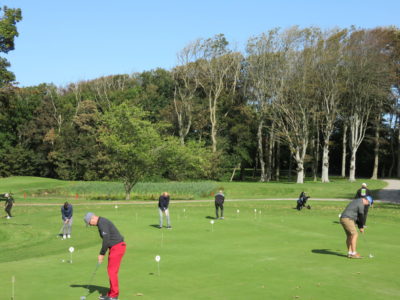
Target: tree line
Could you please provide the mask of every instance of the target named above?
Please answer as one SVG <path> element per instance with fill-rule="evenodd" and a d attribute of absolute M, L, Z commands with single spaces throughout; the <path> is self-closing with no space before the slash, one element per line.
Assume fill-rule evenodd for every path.
<path fill-rule="evenodd" d="M 9 63 L 2 57 L 0 67 L 0 176 L 31 175 L 73 180 L 124 180 L 128 199 L 130 191 L 136 182 L 152 176 L 174 180 L 199 179 L 240 180 L 250 177 L 262 181 L 280 180 L 295 174 L 297 183 L 302 183 L 306 175 L 326 183 L 332 174 L 347 177 L 353 182 L 357 176 L 374 178 L 392 176 L 400 177 L 400 139 L 398 106 L 399 84 L 400 31 L 394 27 L 366 29 L 354 28 L 323 30 L 317 27 L 301 28 L 296 26 L 284 29 L 277 28 L 250 38 L 244 51 L 233 49 L 223 34 L 191 42 L 177 54 L 178 64 L 170 70 L 158 69 L 132 74 L 111 75 L 61 86 L 45 83 L 35 86 L 20 88 L 11 72 L 7 70 Z M 16 23 L 22 19 L 20 10 L 4 8 L 4 17 L 0 21 L 9 23 L 9 41 L 17 37 Z M 14 48 L 12 43 L 0 38 L 0 51 L 6 53 Z M 0 36 L 7 36 L 3 32 L 7 26 L 0 26 Z"/>

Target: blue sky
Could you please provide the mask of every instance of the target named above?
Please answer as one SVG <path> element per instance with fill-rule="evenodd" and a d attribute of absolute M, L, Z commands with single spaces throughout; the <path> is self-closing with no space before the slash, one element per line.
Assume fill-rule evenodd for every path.
<path fill-rule="evenodd" d="M 326 29 L 336 27 L 348 27 L 352 25 L 364 28 L 393 25 L 400 27 L 399 15 L 400 7 L 400 0 L 328 0 L 241 0 L 200 0 L 196 1 L 186 0 L 115 0 L 111 1 L 99 0 L 5 0 L 0 4 L 13 8 L 22 8 L 23 19 L 18 25 L 19 36 L 16 40 L 16 49 L 5 56 L 11 62 L 11 68 L 21 86 L 37 85 L 44 82 L 64 86 L 70 83 L 115 74 L 129 74 L 154 69 L 158 67 L 169 69 L 177 63 L 176 54 L 190 42 L 200 38 L 208 38 L 220 33 L 224 33 L 230 43 L 242 49 L 249 38 L 276 27 L 286 28 L 296 24 L 302 27 L 316 26 Z"/>

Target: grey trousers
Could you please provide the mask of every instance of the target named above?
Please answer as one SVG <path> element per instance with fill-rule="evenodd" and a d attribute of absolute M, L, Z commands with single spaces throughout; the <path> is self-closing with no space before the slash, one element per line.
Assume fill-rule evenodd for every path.
<path fill-rule="evenodd" d="M 163 212 L 159 207 L 159 222 L 161 228 L 163 225 Z M 168 227 L 171 226 L 170 221 L 169 211 L 167 208 L 164 212 L 166 216 L 167 221 L 167 225 Z"/>
<path fill-rule="evenodd" d="M 65 223 L 64 224 L 63 231 L 63 235 L 71 235 L 72 228 L 73 218 L 72 216 L 69 220 L 69 222 Z"/>

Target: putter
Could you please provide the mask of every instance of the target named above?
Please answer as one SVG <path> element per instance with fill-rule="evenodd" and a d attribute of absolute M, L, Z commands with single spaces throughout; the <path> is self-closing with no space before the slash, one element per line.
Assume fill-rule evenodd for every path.
<path fill-rule="evenodd" d="M 91 276 L 88 284 L 87 285 L 88 292 L 86 296 L 82 296 L 81 295 L 80 300 L 85 300 L 87 296 L 91 295 L 90 294 L 90 290 L 89 287 L 91 284 L 95 276 L 100 265 L 100 263 L 97 263 L 94 271 Z"/>
<path fill-rule="evenodd" d="M 363 233 L 362 235 L 365 243 L 369 252 L 369 258 L 373 258 L 374 257 L 370 250 L 370 248 L 366 238 L 365 239 L 365 234 Z"/>
<path fill-rule="evenodd" d="M 57 237 L 62 236 L 63 232 L 64 232 L 65 224 L 65 222 L 60 229 L 58 235 L 57 233 Z"/>

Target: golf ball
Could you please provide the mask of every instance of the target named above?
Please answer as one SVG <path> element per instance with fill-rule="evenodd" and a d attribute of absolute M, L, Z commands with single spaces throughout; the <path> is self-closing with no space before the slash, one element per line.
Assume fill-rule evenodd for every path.
<path fill-rule="evenodd" d="M 158 254 L 155 258 L 155 259 L 158 263 L 160 260 L 161 259 L 159 255 Z"/>
<path fill-rule="evenodd" d="M 64 263 L 65 261 L 63 258 L 62 262 Z"/>
<path fill-rule="evenodd" d="M 210 223 L 213 224 L 214 224 L 214 220 L 211 220 Z"/>
<path fill-rule="evenodd" d="M 241 210 L 237 209 L 237 213 L 241 212 L 239 211 Z"/>
<path fill-rule="evenodd" d="M 118 207 L 118 205 L 115 205 L 116 210 Z"/>

